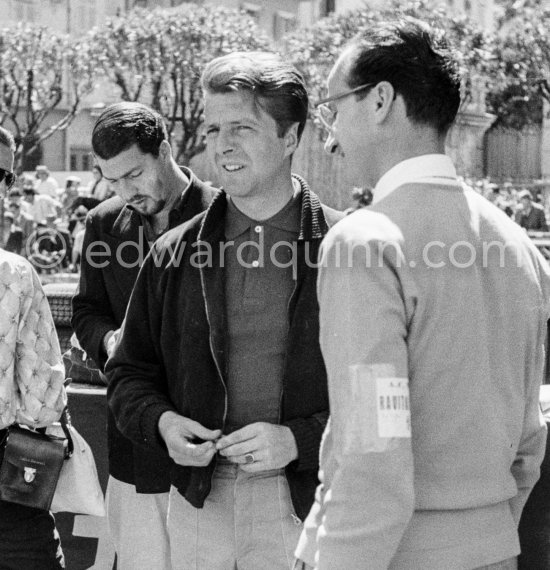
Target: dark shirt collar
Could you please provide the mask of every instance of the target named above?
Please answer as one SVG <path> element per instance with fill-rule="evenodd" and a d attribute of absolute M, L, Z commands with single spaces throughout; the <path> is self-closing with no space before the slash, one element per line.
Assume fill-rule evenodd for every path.
<path fill-rule="evenodd" d="M 267 220 L 257 221 L 249 217 L 238 209 L 228 195 L 227 197 L 227 207 L 225 219 L 225 235 L 227 240 L 233 240 L 253 226 L 257 225 L 268 226 L 289 232 L 298 234 L 300 230 L 301 198 L 301 192 L 296 190 L 293 196 L 280 211 Z"/>

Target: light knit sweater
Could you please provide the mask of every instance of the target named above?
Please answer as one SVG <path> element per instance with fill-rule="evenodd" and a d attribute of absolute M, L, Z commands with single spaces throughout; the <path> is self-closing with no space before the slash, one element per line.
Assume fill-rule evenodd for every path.
<path fill-rule="evenodd" d="M 371 207 L 353 213 L 334 227 L 323 242 L 318 287 L 320 307 L 321 345 L 328 371 L 331 417 L 321 448 L 321 485 L 296 554 L 319 570 L 467 570 L 506 559 L 519 553 L 517 525 L 525 500 L 537 480 L 545 446 L 545 429 L 538 405 L 550 295 L 550 269 L 521 228 L 481 196 L 449 179 L 448 183 L 405 183 Z M 380 440 L 378 433 L 376 383 L 390 378 L 409 380 L 411 436 Z"/>
<path fill-rule="evenodd" d="M 28 261 L 19 256 L 0 249 L 0 428 L 8 427 L 15 422 L 35 427 L 45 427 L 58 419 L 66 403 L 66 395 L 64 387 L 65 372 L 51 311 L 37 274 Z"/>

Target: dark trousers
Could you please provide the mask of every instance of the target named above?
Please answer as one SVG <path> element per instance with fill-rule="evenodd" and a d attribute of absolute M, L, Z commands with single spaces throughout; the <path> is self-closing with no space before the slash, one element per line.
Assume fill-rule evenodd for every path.
<path fill-rule="evenodd" d="M 0 500 L 0 570 L 57 570 L 65 568 L 65 564 L 59 536 L 55 526 L 54 516 L 49 512 Z M 0 445 L 0 464 L 3 458 L 3 449 Z M 0 430 L 0 435 L 4 434 L 6 430 Z M 0 441 L 4 438 L 0 437 Z"/>

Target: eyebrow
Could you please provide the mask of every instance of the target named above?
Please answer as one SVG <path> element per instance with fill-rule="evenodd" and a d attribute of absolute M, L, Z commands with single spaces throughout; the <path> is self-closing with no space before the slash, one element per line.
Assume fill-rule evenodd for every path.
<path fill-rule="evenodd" d="M 121 179 L 126 177 L 131 174 L 136 170 L 142 167 L 140 166 L 142 165 L 136 165 L 129 170 L 118 178 L 110 178 L 106 176 L 103 176 L 107 181 L 111 182 L 115 182 Z"/>
<path fill-rule="evenodd" d="M 252 119 L 244 118 L 246 119 L 241 119 L 230 121 L 228 124 L 233 126 L 241 124 L 250 124 L 256 126 L 260 125 L 259 124 L 259 123 L 253 119 Z M 205 123 L 205 127 L 218 126 L 221 124 L 218 122 L 211 122 L 209 123 Z"/>

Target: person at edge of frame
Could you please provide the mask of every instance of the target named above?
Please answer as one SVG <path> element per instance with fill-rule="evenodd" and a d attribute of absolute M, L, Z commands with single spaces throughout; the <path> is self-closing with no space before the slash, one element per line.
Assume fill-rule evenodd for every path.
<path fill-rule="evenodd" d="M 320 486 L 296 553 L 298 569 L 308 565 L 319 570 L 411 570 L 516 569 L 519 550 L 518 525 L 525 501 L 538 478 L 545 447 L 546 429 L 539 407 L 547 321 L 550 313 L 550 269 L 522 229 L 482 196 L 459 182 L 452 160 L 444 154 L 445 137 L 461 103 L 458 67 L 441 34 L 415 19 L 405 19 L 373 25 L 346 47 L 328 77 L 328 97 L 318 105 L 319 117 L 328 130 L 327 151 L 341 151 L 352 184 L 373 187 L 373 205 L 353 213 L 331 230 L 322 245 L 318 285 L 322 353 L 327 367 L 331 416 L 321 447 Z M 352 260 L 343 268 L 337 259 Z"/>

